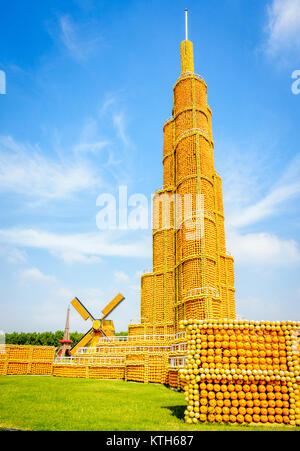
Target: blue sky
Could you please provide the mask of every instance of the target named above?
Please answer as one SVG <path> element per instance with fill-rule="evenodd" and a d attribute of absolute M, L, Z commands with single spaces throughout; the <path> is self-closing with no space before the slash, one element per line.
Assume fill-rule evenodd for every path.
<path fill-rule="evenodd" d="M 99 231 L 96 225 L 97 197 L 104 192 L 116 194 L 119 185 L 127 185 L 129 194 L 140 193 L 149 197 L 162 183 L 162 127 L 172 110 L 172 88 L 180 73 L 179 46 L 184 37 L 184 8 L 189 8 L 189 37 L 194 43 L 196 72 L 204 77 L 208 85 L 208 100 L 213 112 L 213 129 L 215 145 L 215 165 L 223 180 L 228 248 L 235 258 L 237 314 L 250 319 L 288 320 L 300 318 L 300 249 L 300 181 L 299 124 L 300 96 L 292 93 L 293 72 L 300 69 L 300 0 L 209 0 L 195 1 L 97 0 L 0 1 L 0 69 L 6 73 L 6 95 L 0 95 L 0 328 L 6 332 L 63 329 L 68 302 L 75 296 L 79 297 L 95 316 L 120 290 L 127 299 L 113 314 L 117 330 L 124 330 L 131 319 L 139 317 L 139 291 L 141 270 L 151 267 L 151 230 L 129 231 Z M 83 331 L 88 327 L 75 311 L 71 314 L 71 329 Z"/>

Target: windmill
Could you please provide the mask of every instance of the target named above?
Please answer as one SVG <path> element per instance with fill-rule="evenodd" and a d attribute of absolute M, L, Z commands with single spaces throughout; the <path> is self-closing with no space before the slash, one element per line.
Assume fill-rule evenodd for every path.
<path fill-rule="evenodd" d="M 125 299 L 122 294 L 118 294 L 102 311 L 102 317 L 98 319 L 95 319 L 79 300 L 78 298 L 74 298 L 71 303 L 72 305 L 82 317 L 85 321 L 89 318 L 92 322 L 92 326 L 90 330 L 85 334 L 78 344 L 73 347 L 70 352 L 71 356 L 75 354 L 78 348 L 85 347 L 97 337 L 109 337 L 115 335 L 115 331 L 113 321 L 104 319 Z"/>

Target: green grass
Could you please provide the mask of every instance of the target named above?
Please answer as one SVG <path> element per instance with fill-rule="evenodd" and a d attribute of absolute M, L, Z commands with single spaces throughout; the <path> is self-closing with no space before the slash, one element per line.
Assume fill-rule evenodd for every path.
<path fill-rule="evenodd" d="M 120 381 L 109 381 L 82 379 L 70 379 L 36 376 L 1 376 L 0 381 L 0 428 L 5 428 L 29 430 L 92 430 L 115 431 L 161 431 L 179 431 L 248 430 L 280 430 L 295 431 L 295 428 L 285 428 L 241 427 L 222 425 L 186 425 L 182 419 L 185 408 L 185 403 L 183 394 L 171 390 L 163 386 L 150 384 L 146 385 Z"/>

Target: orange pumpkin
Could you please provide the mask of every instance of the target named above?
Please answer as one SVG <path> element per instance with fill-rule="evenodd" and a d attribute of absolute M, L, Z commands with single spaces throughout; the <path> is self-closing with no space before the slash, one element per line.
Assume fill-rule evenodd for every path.
<path fill-rule="evenodd" d="M 224 423 L 228 423 L 230 420 L 230 416 L 228 415 L 224 415 L 222 416 L 223 420 Z"/>
<path fill-rule="evenodd" d="M 231 415 L 233 415 L 237 416 L 238 414 L 238 409 L 236 407 L 232 407 L 230 410 Z"/>
<path fill-rule="evenodd" d="M 242 423 L 244 422 L 244 416 L 239 414 L 238 416 L 237 414 L 237 422 L 241 424 Z"/>

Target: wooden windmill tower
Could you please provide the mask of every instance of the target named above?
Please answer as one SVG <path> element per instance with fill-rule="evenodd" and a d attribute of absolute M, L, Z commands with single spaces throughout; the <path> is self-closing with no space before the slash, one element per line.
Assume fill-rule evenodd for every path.
<path fill-rule="evenodd" d="M 115 335 L 115 331 L 113 321 L 104 319 L 125 299 L 122 294 L 118 294 L 102 311 L 102 317 L 96 320 L 79 300 L 78 298 L 74 298 L 71 303 L 85 321 L 89 318 L 92 322 L 92 326 L 90 330 L 85 334 L 78 344 L 73 347 L 70 352 L 71 355 L 75 355 L 78 348 L 89 346 L 96 342 L 97 337 L 106 337 L 108 338 Z"/>

